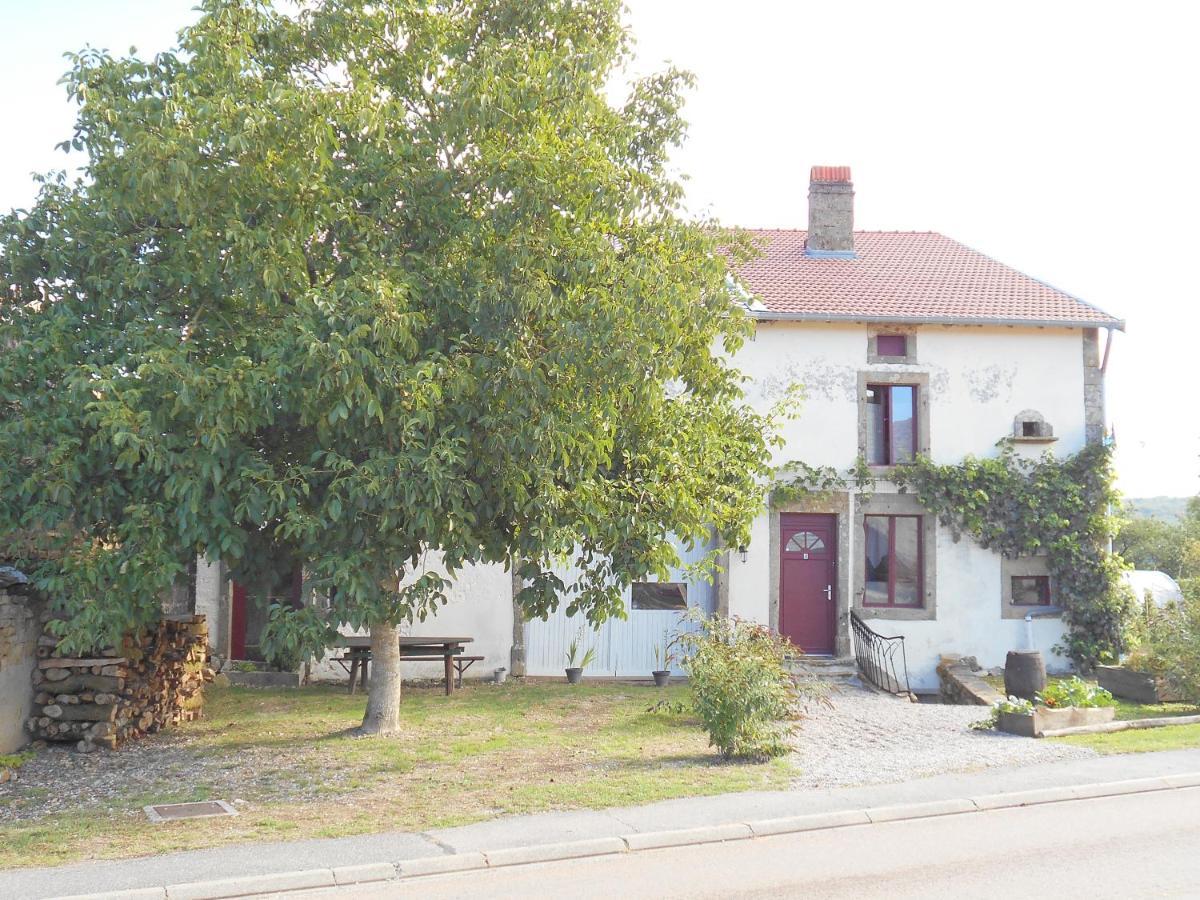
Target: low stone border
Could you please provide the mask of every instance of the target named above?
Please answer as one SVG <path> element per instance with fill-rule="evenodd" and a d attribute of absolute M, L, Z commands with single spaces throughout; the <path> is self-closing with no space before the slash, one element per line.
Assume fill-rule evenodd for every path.
<path fill-rule="evenodd" d="M 1103 723 L 1077 726 L 1043 731 L 1039 736 L 1045 738 L 1066 736 L 1080 734 L 1107 733 L 1128 730 L 1144 729 L 1182 725 L 1200 724 L 1200 714 L 1190 716 L 1160 717 L 1143 719 L 1114 721 Z"/>
<path fill-rule="evenodd" d="M 227 676 L 231 685 L 251 687 L 275 687 L 296 688 L 301 686 L 302 676 L 300 672 L 285 672 L 265 670 L 236 670 L 226 667 L 221 674 Z"/>
<path fill-rule="evenodd" d="M 1006 698 L 976 673 L 969 663 L 974 661 L 955 654 L 942 654 L 936 669 L 940 684 L 940 693 L 947 702 L 957 705 L 993 706 Z"/>
<path fill-rule="evenodd" d="M 432 875 L 633 852 L 643 850 L 760 838 L 776 835 L 979 812 L 1077 800 L 1200 787 L 1200 772 L 1186 774 L 1032 790 L 1028 791 L 761 820 L 532 846 L 426 857 L 392 863 L 379 863 L 317 869 L 64 897 L 58 900 L 221 900 L 274 892 L 284 892 L 401 880 L 406 881 Z"/>

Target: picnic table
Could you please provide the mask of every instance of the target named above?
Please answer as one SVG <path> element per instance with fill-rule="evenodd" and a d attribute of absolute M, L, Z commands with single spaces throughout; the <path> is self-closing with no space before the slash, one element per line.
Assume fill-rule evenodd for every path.
<path fill-rule="evenodd" d="M 454 691 L 455 673 L 460 687 L 463 671 L 485 657 L 464 655 L 464 646 L 474 640 L 468 636 L 421 636 L 399 636 L 400 655 L 403 660 L 416 661 L 429 661 L 444 660 L 445 692 L 448 696 Z M 355 692 L 357 675 L 359 686 L 366 688 L 367 671 L 371 656 L 371 640 L 369 636 L 343 636 L 337 645 L 345 650 L 341 657 L 333 657 L 349 674 L 349 686 L 351 695 Z"/>

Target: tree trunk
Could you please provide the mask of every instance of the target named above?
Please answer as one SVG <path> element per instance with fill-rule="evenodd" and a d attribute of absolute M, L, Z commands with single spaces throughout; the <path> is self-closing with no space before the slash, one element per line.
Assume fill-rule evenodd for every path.
<path fill-rule="evenodd" d="M 371 626 L 371 664 L 369 676 L 367 706 L 362 725 L 359 730 L 361 734 L 387 736 L 398 734 L 400 730 L 401 668 L 398 639 L 400 635 L 399 625 L 379 624 Z"/>

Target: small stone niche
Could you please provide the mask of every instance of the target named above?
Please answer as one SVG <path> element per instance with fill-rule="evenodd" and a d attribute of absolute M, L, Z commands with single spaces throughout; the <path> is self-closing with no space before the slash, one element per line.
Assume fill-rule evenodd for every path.
<path fill-rule="evenodd" d="M 1054 436 L 1052 425 L 1037 410 L 1027 409 L 1018 413 L 1014 420 L 1012 439 L 1016 442 L 1023 443 L 1049 443 L 1058 439 Z"/>

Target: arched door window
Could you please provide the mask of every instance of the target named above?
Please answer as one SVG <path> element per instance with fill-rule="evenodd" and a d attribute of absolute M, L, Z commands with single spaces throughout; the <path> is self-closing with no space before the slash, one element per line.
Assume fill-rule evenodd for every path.
<path fill-rule="evenodd" d="M 785 547 L 786 551 L 793 552 L 814 552 L 823 550 L 825 545 L 821 536 L 809 531 L 799 531 L 792 535 Z"/>

